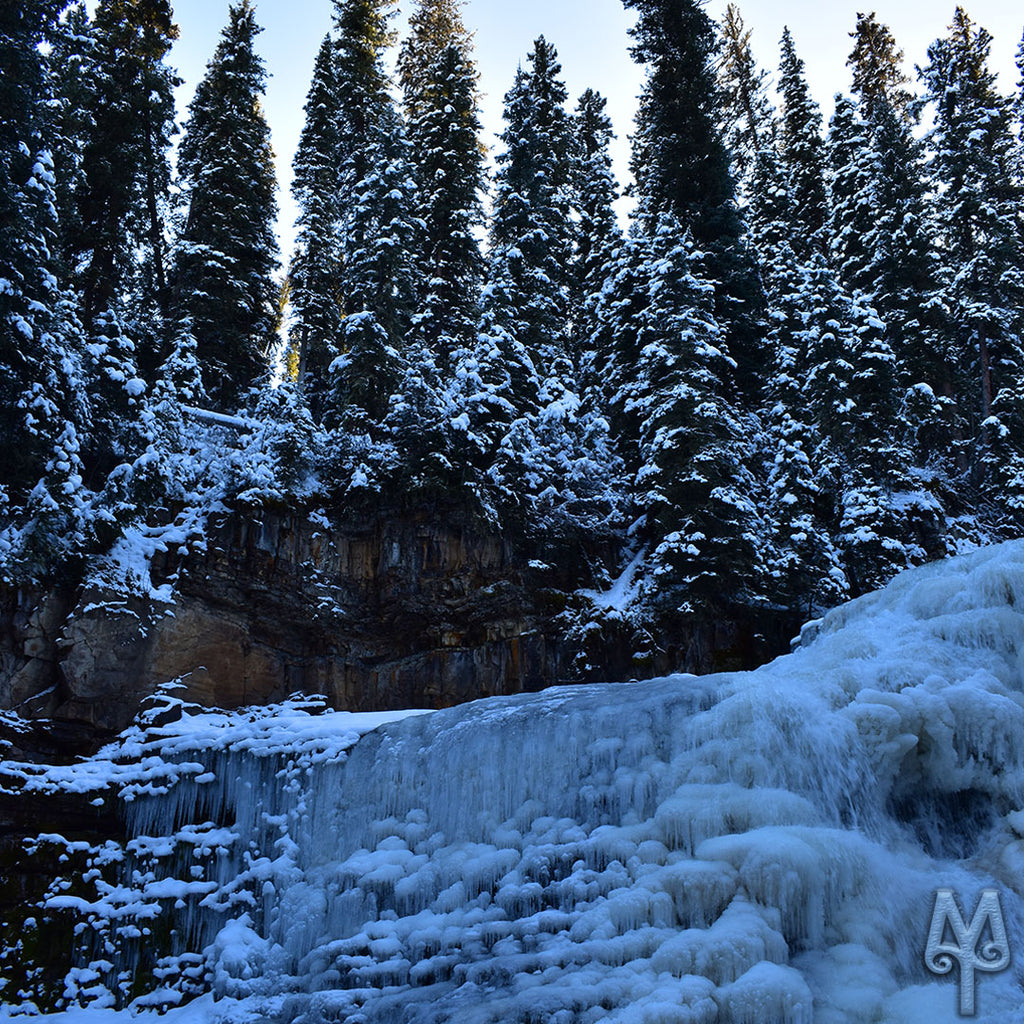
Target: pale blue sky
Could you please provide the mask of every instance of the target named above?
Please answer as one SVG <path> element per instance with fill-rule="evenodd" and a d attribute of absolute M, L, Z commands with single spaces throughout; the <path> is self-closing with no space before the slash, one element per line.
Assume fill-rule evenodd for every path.
<path fill-rule="evenodd" d="M 476 34 L 476 51 L 484 93 L 484 120 L 489 144 L 501 129 L 502 97 L 537 35 L 544 33 L 559 51 L 573 103 L 586 87 L 604 92 L 620 139 L 615 153 L 620 180 L 626 178 L 629 134 L 642 74 L 629 60 L 627 31 L 632 19 L 617 0 L 467 0 L 463 20 Z M 746 23 L 753 28 L 753 44 L 760 63 L 773 72 L 778 62 L 778 40 L 786 23 L 807 66 L 813 91 L 828 117 L 834 92 L 848 89 L 848 70 L 845 66 L 857 10 L 876 10 L 879 19 L 889 24 L 908 59 L 908 68 L 925 61 L 927 45 L 945 30 L 956 4 L 921 1 L 871 4 L 859 0 L 737 0 Z M 258 43 L 272 75 L 265 104 L 279 164 L 282 238 L 288 255 L 295 211 L 289 196 L 290 163 L 302 124 L 302 108 L 316 51 L 331 22 L 331 0 L 257 0 L 258 19 L 265 29 Z M 228 0 L 176 0 L 173 7 L 182 35 L 170 58 L 186 82 L 179 97 L 182 114 L 227 18 Z M 994 34 L 993 65 L 999 71 L 1004 91 L 1016 87 L 1013 59 L 1024 25 L 1024 16 L 1017 4 L 1002 0 L 970 0 L 964 5 L 973 19 Z M 707 10 L 716 19 L 724 12 L 727 0 L 710 0 Z M 401 0 L 402 9 L 408 12 L 412 0 Z"/>

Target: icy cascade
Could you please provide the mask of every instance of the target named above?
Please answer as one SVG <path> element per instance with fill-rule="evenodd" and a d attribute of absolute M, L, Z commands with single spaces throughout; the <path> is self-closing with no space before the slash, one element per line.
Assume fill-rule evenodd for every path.
<path fill-rule="evenodd" d="M 927 974 L 922 955 L 936 888 L 952 887 L 970 909 L 984 886 L 999 889 L 1010 936 L 1024 936 L 1024 543 L 1013 543 L 907 573 L 883 591 L 831 613 L 801 649 L 754 673 L 554 690 L 402 719 L 362 735 L 374 722 L 292 708 L 237 716 L 192 716 L 127 736 L 121 747 L 73 770 L 23 773 L 26 787 L 121 787 L 133 836 L 126 850 L 94 851 L 117 867 L 116 883 L 97 865 L 91 894 L 53 893 L 50 910 L 75 910 L 93 937 L 84 967 L 67 983 L 70 997 L 107 999 L 144 956 L 157 983 L 142 1001 L 170 1003 L 208 987 L 222 1000 L 201 1012 L 227 1020 L 480 1023 L 851 1022 L 954 1019 L 954 987 Z M 980 982 L 981 1020 L 1024 1021 L 1024 970 L 1019 967 Z"/>

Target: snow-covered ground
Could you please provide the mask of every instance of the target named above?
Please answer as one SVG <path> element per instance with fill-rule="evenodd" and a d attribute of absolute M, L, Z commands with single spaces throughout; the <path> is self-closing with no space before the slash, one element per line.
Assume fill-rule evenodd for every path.
<path fill-rule="evenodd" d="M 589 1024 L 942 1022 L 957 1020 L 957 970 L 940 979 L 927 971 L 923 957 L 937 888 L 951 888 L 969 916 L 985 888 L 999 891 L 1014 964 L 999 974 L 977 974 L 978 1021 L 1024 1022 L 1024 541 L 906 573 L 886 589 L 831 613 L 801 649 L 753 673 L 552 690 L 382 721 L 292 705 L 230 715 L 192 713 L 169 699 L 119 745 L 75 769 L 22 772 L 26 786 L 121 790 L 134 837 L 125 849 L 111 843 L 94 851 L 90 891 L 54 895 L 51 906 L 78 909 L 95 944 L 68 988 L 94 998 L 98 1008 L 48 1017 L 69 1024 L 116 1024 L 206 985 L 212 992 L 167 1013 L 167 1024 L 276 1021 L 309 1024 Z M 177 931 L 158 952 L 160 986 L 128 1011 L 100 1008 L 169 914 Z"/>

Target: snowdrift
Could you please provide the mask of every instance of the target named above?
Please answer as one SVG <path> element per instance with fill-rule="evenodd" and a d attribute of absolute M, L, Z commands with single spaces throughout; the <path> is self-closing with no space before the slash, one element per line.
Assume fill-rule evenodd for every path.
<path fill-rule="evenodd" d="M 141 725 L 98 757 L 71 769 L 8 768 L 27 789 L 118 790 L 132 839 L 89 850 L 91 872 L 54 891 L 46 911 L 78 915 L 81 965 L 67 979 L 67 998 L 92 1003 L 89 1020 L 120 1019 L 119 1005 L 171 1007 L 167 1021 L 264 1021 L 366 1024 L 737 1024 L 947 1021 L 957 1020 L 957 970 L 940 979 L 927 971 L 923 955 L 937 888 L 952 888 L 969 915 L 984 889 L 998 890 L 1015 963 L 1001 974 L 978 974 L 978 1020 L 1024 1021 L 1024 542 L 1014 542 L 906 573 L 884 590 L 836 610 L 806 632 L 800 649 L 755 672 L 554 690 L 381 720 L 291 705 L 228 715 L 164 705 L 157 724 Z M 140 998 L 130 976 L 153 978 Z"/>

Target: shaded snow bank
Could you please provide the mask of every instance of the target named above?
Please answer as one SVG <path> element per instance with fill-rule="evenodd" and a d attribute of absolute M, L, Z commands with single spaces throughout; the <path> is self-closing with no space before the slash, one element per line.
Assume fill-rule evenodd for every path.
<path fill-rule="evenodd" d="M 953 888 L 970 914 L 985 886 L 999 889 L 1016 965 L 1000 975 L 979 975 L 979 1020 L 1024 1019 L 1024 545 L 1021 541 L 906 573 L 884 590 L 827 615 L 811 644 L 753 673 L 550 690 L 403 719 L 331 748 L 341 720 L 296 709 L 230 717 L 231 742 L 219 742 L 202 715 L 127 736 L 121 748 L 65 774 L 25 774 L 30 786 L 96 784 L 109 764 L 127 804 L 132 839 L 125 850 L 95 851 L 120 869 L 116 885 L 101 881 L 75 908 L 90 925 L 79 997 L 109 1000 L 126 968 L 152 970 L 165 1004 L 206 988 L 215 994 L 174 1012 L 169 1021 L 292 1021 L 304 1024 L 465 1024 L 891 1022 L 955 1020 L 955 978 L 935 979 L 925 971 L 923 954 L 936 888 Z M 162 916 L 174 921 L 173 935 L 157 950 L 139 926 Z"/>

